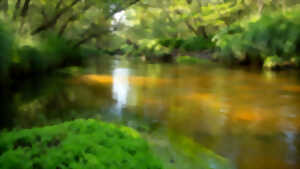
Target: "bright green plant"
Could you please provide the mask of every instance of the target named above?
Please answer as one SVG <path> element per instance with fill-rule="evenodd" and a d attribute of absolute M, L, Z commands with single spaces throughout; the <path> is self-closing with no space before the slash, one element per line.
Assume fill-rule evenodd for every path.
<path fill-rule="evenodd" d="M 4 132 L 0 135 L 0 165 L 2 169 L 15 169 L 19 168 L 26 169 L 86 169 L 134 169 L 161 169 L 162 165 L 150 152 L 147 144 L 139 135 L 136 131 L 126 127 L 118 127 L 114 125 L 101 122 L 94 120 L 76 120 L 72 122 L 66 122 L 58 125 L 22 130 L 18 131 Z"/>
<path fill-rule="evenodd" d="M 277 56 L 270 56 L 266 58 L 264 62 L 264 67 L 267 68 L 275 68 L 280 67 L 281 63 L 282 65 L 284 60 L 281 58 Z"/>

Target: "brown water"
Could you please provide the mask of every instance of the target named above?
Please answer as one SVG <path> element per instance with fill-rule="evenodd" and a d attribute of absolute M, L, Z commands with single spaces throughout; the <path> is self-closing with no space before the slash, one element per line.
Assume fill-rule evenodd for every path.
<path fill-rule="evenodd" d="M 86 69 L 83 73 L 71 79 L 63 80 L 55 78 L 42 83 L 40 79 L 37 83 L 30 83 L 20 91 L 28 91 L 27 93 L 19 92 L 12 94 L 11 99 L 17 106 L 11 106 L 8 110 L 13 110 L 18 113 L 5 116 L 13 126 L 28 127 L 79 118 L 96 118 L 121 123 L 133 127 L 146 134 L 150 139 L 159 133 L 166 136 L 169 140 L 166 144 L 170 144 L 181 141 L 173 135 L 179 135 L 189 139 L 194 143 L 211 150 L 220 156 L 227 158 L 232 164 L 234 168 L 241 169 L 300 169 L 300 72 L 286 72 L 254 71 L 242 69 L 230 69 L 213 66 L 158 64 L 148 64 L 123 60 L 118 60 L 101 64 L 96 64 Z M 197 153 L 193 153 L 194 161 L 178 159 L 170 159 L 170 163 L 176 163 L 171 167 L 180 169 L 187 168 L 193 169 L 202 168 L 195 163 L 200 157 Z M 189 149 L 194 152 L 195 146 L 187 146 L 184 141 L 176 145 L 184 149 Z M 214 165 L 211 161 L 208 168 L 223 168 L 218 165 Z M 173 154 L 171 158 L 180 158 Z M 175 165 L 181 161 L 181 164 Z"/>

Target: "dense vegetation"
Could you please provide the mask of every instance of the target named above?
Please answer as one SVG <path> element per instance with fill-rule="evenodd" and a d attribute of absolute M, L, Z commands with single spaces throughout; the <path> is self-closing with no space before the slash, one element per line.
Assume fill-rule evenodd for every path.
<path fill-rule="evenodd" d="M 256 64 L 271 68 L 290 66 L 295 67 L 299 65 L 299 8 L 296 1 L 285 1 L 267 0 L 253 1 L 239 0 L 217 1 L 185 0 L 174 1 L 168 0 L 163 2 L 154 0 L 152 1 L 143 1 L 126 12 L 127 20 L 126 26 L 121 32 L 121 36 L 125 37 L 130 40 L 123 47 L 128 55 L 143 56 L 150 59 L 157 58 L 165 59 L 166 57 L 173 59 L 179 56 L 198 56 L 213 59 L 227 63 L 248 64 Z M 208 57 L 201 52 L 209 50 L 211 55 Z M 198 54 L 194 53 L 198 50 Z"/>
<path fill-rule="evenodd" d="M 0 57 L 0 77 L 2 84 L 10 79 L 13 81 L 35 74 L 41 74 L 51 72 L 60 68 L 72 65 L 81 65 L 91 56 L 99 55 L 110 51 L 104 47 L 110 44 L 107 39 L 114 39 L 115 34 L 111 33 L 118 28 L 118 23 L 112 24 L 113 16 L 120 11 L 124 10 L 138 2 L 134 0 L 123 1 L 117 0 L 112 1 L 110 0 L 101 1 L 93 0 L 45 0 L 0 0 L 0 42 L 1 46 Z"/>
<path fill-rule="evenodd" d="M 103 1 L 91 0 L 50 0 L 39 0 L 35 1 L 29 0 L 0 0 L 0 42 L 1 46 L 0 59 L 0 76 L 3 81 L 49 72 L 64 67 L 72 65 L 81 65 L 92 56 L 100 56 L 106 53 L 110 55 L 121 53 L 131 56 L 141 57 L 148 60 L 160 60 L 171 61 L 180 56 L 184 56 L 213 59 L 228 63 L 242 63 L 263 65 L 268 68 L 287 66 L 299 66 L 299 9 L 295 0 L 259 0 L 255 1 L 243 0 L 228 0 L 224 1 L 218 0 L 205 1 L 199 0 L 168 0 L 164 1 L 156 0 L 107 0 Z"/>
<path fill-rule="evenodd" d="M 138 168 L 143 169 L 161 169 L 162 165 L 151 153 L 145 141 L 140 137 L 138 133 L 131 129 L 124 127 L 119 127 L 94 120 L 78 120 L 71 122 L 67 122 L 57 125 L 40 128 L 36 128 L 24 130 L 7 132 L 1 133 L 0 148 L 0 166 L 4 169 L 14 169 L 18 168 L 29 169 L 51 169 L 55 168 L 68 169 L 92 169 L 96 168 L 117 169 L 123 168 L 126 169 Z"/>
<path fill-rule="evenodd" d="M 216 45 L 219 49 L 218 54 L 219 59 L 228 61 L 248 62 L 264 63 L 264 67 L 291 66 L 299 66 L 300 52 L 300 21 L 299 23 L 300 15 L 300 8 L 292 8 L 283 13 L 278 11 L 273 12 L 269 12 L 256 19 L 251 19 L 236 23 L 220 31 L 215 37 Z"/>

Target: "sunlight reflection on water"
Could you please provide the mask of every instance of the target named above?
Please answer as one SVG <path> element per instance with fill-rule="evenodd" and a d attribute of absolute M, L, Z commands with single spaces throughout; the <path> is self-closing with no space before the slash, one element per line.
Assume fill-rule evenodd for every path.
<path fill-rule="evenodd" d="M 113 81 L 112 88 L 113 98 L 116 102 L 115 106 L 113 108 L 113 112 L 117 113 L 115 114 L 121 117 L 122 109 L 127 103 L 128 95 L 130 89 L 129 84 L 129 80 L 128 78 L 130 74 L 129 69 L 122 68 L 118 68 L 113 71 Z"/>

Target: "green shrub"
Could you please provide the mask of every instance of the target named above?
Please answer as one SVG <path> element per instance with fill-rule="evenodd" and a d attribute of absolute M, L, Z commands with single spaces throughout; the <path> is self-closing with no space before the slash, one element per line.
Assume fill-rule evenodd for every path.
<path fill-rule="evenodd" d="M 62 169 L 139 169 L 161 169 L 162 167 L 159 161 L 156 160 L 149 150 L 147 143 L 140 137 L 138 133 L 131 129 L 126 127 L 118 127 L 114 125 L 104 123 L 94 120 L 76 120 L 72 122 L 68 122 L 57 125 L 40 128 L 27 129 L 18 131 L 5 132 L 0 135 L 0 165 L 2 169 Z"/>
<path fill-rule="evenodd" d="M 299 8 L 293 8 L 284 13 L 280 11 L 265 14 L 258 19 L 254 21 L 250 20 L 247 22 L 236 23 L 224 29 L 217 33 L 213 39 L 216 43 L 218 50 L 219 55 L 218 59 L 228 61 L 237 61 L 241 62 L 248 61 L 252 62 L 261 63 L 266 60 L 266 56 L 277 56 L 286 61 L 290 60 L 292 56 L 294 56 L 300 53 L 300 12 Z"/>

